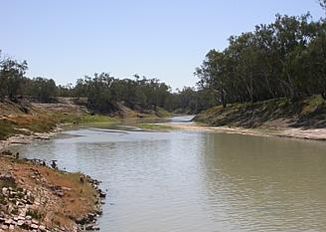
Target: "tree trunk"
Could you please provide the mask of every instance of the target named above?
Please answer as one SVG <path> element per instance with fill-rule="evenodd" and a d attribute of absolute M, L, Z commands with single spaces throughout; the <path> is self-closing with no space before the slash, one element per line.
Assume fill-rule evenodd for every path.
<path fill-rule="evenodd" d="M 326 100 L 326 90 L 322 92 L 321 95 L 324 100 Z"/>
<path fill-rule="evenodd" d="M 224 109 L 225 107 L 226 109 L 227 104 L 226 100 L 226 96 L 224 95 L 226 95 L 224 90 L 222 90 L 221 101 Z"/>

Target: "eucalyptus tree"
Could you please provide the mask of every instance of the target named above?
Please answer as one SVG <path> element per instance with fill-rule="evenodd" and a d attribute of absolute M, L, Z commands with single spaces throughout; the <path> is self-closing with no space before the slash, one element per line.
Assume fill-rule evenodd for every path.
<path fill-rule="evenodd" d="M 7 58 L 3 57 L 0 49 L 0 97 L 3 98 L 7 96 L 12 100 L 16 100 L 16 96 L 22 94 L 22 83 L 24 82 L 25 78 L 25 74 L 28 67 L 26 61 L 19 62 L 19 61 L 9 58 Z"/>
<path fill-rule="evenodd" d="M 326 12 L 326 0 L 319 0 L 319 3 L 321 7 L 325 10 L 325 14 Z"/>
<path fill-rule="evenodd" d="M 197 68 L 195 73 L 199 78 L 198 86 L 202 89 L 208 89 L 212 91 L 217 101 L 225 107 L 227 103 L 238 102 L 252 102 L 274 98 L 282 97 L 286 97 L 293 100 L 314 94 L 321 94 L 325 97 L 326 80 L 325 76 L 326 72 L 326 49 L 326 33 L 324 20 L 314 22 L 309 13 L 298 17 L 283 15 L 276 15 L 275 22 L 270 24 L 257 26 L 253 32 L 242 33 L 240 36 L 231 36 L 229 40 L 229 45 L 225 50 L 221 51 L 212 50 L 208 52 L 201 66 Z"/>
<path fill-rule="evenodd" d="M 57 96 L 57 91 L 58 89 L 53 79 L 48 79 L 41 77 L 36 77 L 24 83 L 28 83 L 25 87 L 26 91 L 25 94 L 41 102 L 50 102 L 54 101 L 56 96 Z"/>

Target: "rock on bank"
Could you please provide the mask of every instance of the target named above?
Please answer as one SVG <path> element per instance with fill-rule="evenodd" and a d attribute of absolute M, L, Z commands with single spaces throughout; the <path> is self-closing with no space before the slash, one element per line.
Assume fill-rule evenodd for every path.
<path fill-rule="evenodd" d="M 72 173 L 62 172 L 43 165 L 42 162 L 23 160 L 17 160 L 0 154 L 0 231 L 14 230 L 15 231 L 70 231 L 97 230 L 96 219 L 101 213 L 101 198 L 106 196 L 98 187 L 98 182 L 80 173 Z"/>

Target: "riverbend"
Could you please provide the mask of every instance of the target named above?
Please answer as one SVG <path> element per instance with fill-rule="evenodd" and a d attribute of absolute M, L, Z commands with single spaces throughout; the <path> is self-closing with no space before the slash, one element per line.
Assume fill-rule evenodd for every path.
<path fill-rule="evenodd" d="M 59 167 L 71 171 L 81 171 L 103 182 L 100 188 L 108 190 L 108 196 L 103 207 L 103 215 L 99 220 L 99 225 L 102 231 L 113 231 L 117 232 L 132 231 L 136 232 L 151 231 L 161 232 L 172 231 L 184 232 L 195 231 L 207 232 L 228 231 L 326 231 L 324 216 L 326 212 L 326 142 L 297 140 L 273 137 L 265 137 L 220 133 L 212 133 L 208 131 L 170 131 L 166 132 L 135 130 L 84 128 L 65 132 L 50 140 L 37 142 L 27 145 L 14 147 L 24 156 L 30 158 L 43 158 L 47 160 L 58 160 Z M 172 123 L 188 123 L 179 118 Z"/>

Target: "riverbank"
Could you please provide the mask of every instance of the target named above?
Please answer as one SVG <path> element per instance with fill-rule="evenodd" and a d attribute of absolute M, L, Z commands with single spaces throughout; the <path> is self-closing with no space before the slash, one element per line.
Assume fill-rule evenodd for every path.
<path fill-rule="evenodd" d="M 71 98 L 58 98 L 56 103 L 37 103 L 31 102 L 27 99 L 23 99 L 18 102 L 14 102 L 7 100 L 0 101 L 0 151 L 5 149 L 9 146 L 15 144 L 27 144 L 36 139 L 47 140 L 63 128 L 90 126 L 99 127 L 108 127 L 123 123 L 126 121 L 137 122 L 138 120 L 151 122 L 171 115 L 159 107 L 156 111 L 149 111 L 151 110 L 140 112 L 134 111 L 120 103 L 116 104 L 119 109 L 114 115 L 103 115 L 93 114 L 82 104 Z"/>
<path fill-rule="evenodd" d="M 57 170 L 55 167 L 50 168 L 40 161 L 20 160 L 16 157 L 12 157 L 8 151 L 0 155 L 0 220 L 0 231 L 12 230 L 19 231 L 80 231 L 84 228 L 91 229 L 98 229 L 95 225 L 96 217 L 101 214 L 101 198 L 106 195 L 98 188 L 99 182 L 91 179 L 91 178 L 80 173 L 69 173 Z"/>
<path fill-rule="evenodd" d="M 261 102 L 229 105 L 225 108 L 218 106 L 210 109 L 201 113 L 194 118 L 195 121 L 208 126 L 207 130 L 228 133 L 232 133 L 252 135 L 263 136 L 273 136 L 317 140 L 326 140 L 326 104 L 321 96 L 313 96 L 308 98 L 292 102 L 287 99 L 277 99 Z"/>
<path fill-rule="evenodd" d="M 16 134 L 4 140 L 0 140 L 0 152 L 5 150 L 9 148 L 10 146 L 14 145 L 18 145 L 29 144 L 36 140 L 48 140 L 52 137 L 63 130 L 59 127 L 58 127 L 50 132 L 42 133 L 34 133 L 29 135 L 21 134 Z"/>
<path fill-rule="evenodd" d="M 218 127 L 214 127 L 203 124 L 167 124 L 163 123 L 159 125 L 171 127 L 171 129 L 188 131 L 193 132 L 200 132 L 219 133 L 234 134 L 254 136 L 265 137 L 281 137 L 299 139 L 313 140 L 322 141 L 326 141 L 326 128 L 316 129 L 289 128 L 282 128 L 284 129 L 278 128 L 252 128 L 232 127 L 222 126 Z"/>

